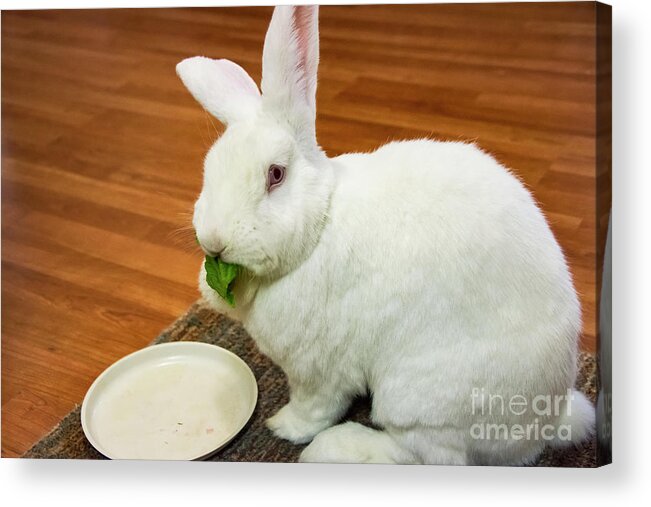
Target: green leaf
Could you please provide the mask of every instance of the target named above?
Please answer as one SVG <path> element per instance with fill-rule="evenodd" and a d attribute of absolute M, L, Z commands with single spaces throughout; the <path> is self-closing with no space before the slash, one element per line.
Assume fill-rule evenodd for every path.
<path fill-rule="evenodd" d="M 206 256 L 205 258 L 206 280 L 209 286 L 219 294 L 231 307 L 235 307 L 234 296 L 232 290 L 233 284 L 241 269 L 239 265 L 226 263 L 217 258 Z"/>

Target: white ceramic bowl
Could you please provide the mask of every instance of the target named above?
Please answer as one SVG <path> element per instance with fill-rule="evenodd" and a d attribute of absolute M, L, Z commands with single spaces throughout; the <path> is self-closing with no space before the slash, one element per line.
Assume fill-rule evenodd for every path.
<path fill-rule="evenodd" d="M 126 356 L 105 370 L 90 387 L 82 404 L 81 421 L 84 432 L 90 443 L 104 456 L 114 459 L 194 460 L 208 458 L 235 437 L 251 417 L 257 401 L 257 384 L 251 369 L 236 355 L 218 346 L 195 342 L 176 342 L 150 346 Z"/>

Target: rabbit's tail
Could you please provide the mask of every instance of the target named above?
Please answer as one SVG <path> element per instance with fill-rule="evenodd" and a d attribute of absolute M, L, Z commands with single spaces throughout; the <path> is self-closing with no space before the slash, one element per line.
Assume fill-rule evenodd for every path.
<path fill-rule="evenodd" d="M 579 444 L 587 439 L 593 434 L 595 425 L 595 408 L 583 393 L 572 389 L 568 402 L 562 406 L 562 411 L 557 420 L 557 431 L 555 437 L 550 443 L 553 447 L 563 447 L 573 444 Z"/>

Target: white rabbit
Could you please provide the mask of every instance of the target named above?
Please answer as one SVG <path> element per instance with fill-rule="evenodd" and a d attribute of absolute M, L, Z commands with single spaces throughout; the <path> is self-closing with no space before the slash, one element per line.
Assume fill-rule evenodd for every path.
<path fill-rule="evenodd" d="M 266 422 L 276 435 L 296 443 L 313 442 L 302 451 L 301 461 L 463 464 L 522 464 L 535 460 L 546 444 L 561 445 L 580 442 L 592 432 L 595 411 L 589 401 L 574 389 L 578 337 L 581 327 L 580 307 L 564 257 L 542 213 L 520 181 L 474 144 L 425 140 L 392 142 L 369 154 L 348 154 L 331 159 L 318 147 L 315 130 L 318 53 L 318 6 L 276 7 L 265 39 L 261 91 L 243 69 L 230 61 L 195 57 L 178 63 L 177 72 L 196 100 L 228 127 L 206 156 L 203 188 L 195 206 L 193 224 L 205 253 L 247 268 L 234 287 L 236 307 L 231 309 L 206 283 L 203 269 L 199 277 L 200 293 L 216 309 L 241 321 L 261 350 L 286 372 L 291 401 Z M 353 423 L 334 425 L 343 417 L 353 396 L 372 393 L 372 418 L 381 431 Z M 495 427 L 510 433 L 491 438 L 480 431 Z M 553 397 L 557 406 L 546 412 L 544 403 Z M 516 426 L 535 429 L 523 436 Z"/>

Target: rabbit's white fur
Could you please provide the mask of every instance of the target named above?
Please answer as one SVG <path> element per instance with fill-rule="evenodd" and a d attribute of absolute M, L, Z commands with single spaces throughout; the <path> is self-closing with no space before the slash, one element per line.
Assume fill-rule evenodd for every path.
<path fill-rule="evenodd" d="M 264 44 L 262 96 L 243 69 L 231 62 L 196 57 L 181 62 L 176 71 L 200 103 L 229 126 L 206 156 L 203 188 L 196 204 L 193 222 L 203 249 L 248 270 L 235 284 L 236 309 L 232 309 L 206 284 L 203 268 L 198 276 L 201 293 L 216 309 L 241 321 L 261 350 L 285 371 L 290 387 L 290 402 L 267 422 L 276 435 L 299 444 L 313 440 L 300 456 L 303 461 L 431 463 L 448 464 L 521 464 L 535 459 L 547 443 L 563 445 L 563 439 L 520 438 L 484 439 L 473 437 L 473 424 L 571 425 L 571 442 L 580 442 L 593 430 L 594 414 L 590 401 L 573 389 L 578 336 L 581 328 L 580 306 L 564 256 L 540 210 L 520 180 L 472 143 L 419 140 L 389 143 L 371 154 L 349 154 L 330 159 L 319 149 L 314 131 L 318 48 L 317 7 L 276 7 Z M 562 396 L 570 389 L 572 399 L 550 415 L 539 415 L 529 405 L 521 415 L 507 409 L 473 414 L 473 391 L 506 399 L 523 395 L 530 404 L 536 396 Z M 353 397 L 370 392 L 373 398 L 372 418 L 382 431 L 352 423 L 335 425 L 345 413 Z M 265 179 L 271 163 L 287 166 L 285 183 L 268 192 Z"/>

